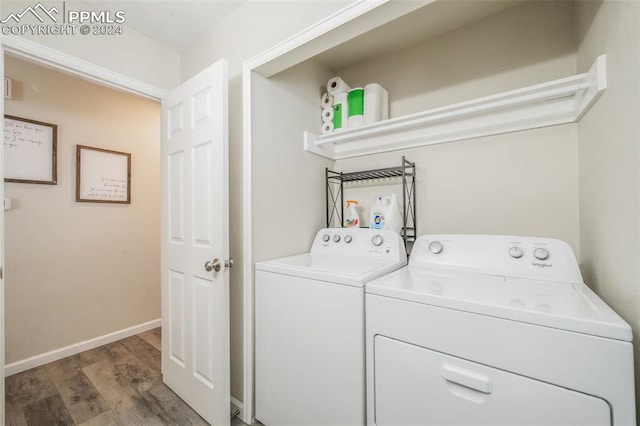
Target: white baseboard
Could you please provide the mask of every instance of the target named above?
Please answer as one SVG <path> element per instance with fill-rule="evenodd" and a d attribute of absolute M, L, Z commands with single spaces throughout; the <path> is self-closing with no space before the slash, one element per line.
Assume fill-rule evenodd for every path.
<path fill-rule="evenodd" d="M 231 407 L 231 414 L 235 413 L 236 411 L 240 411 L 239 412 L 236 417 L 243 419 L 244 411 L 244 404 L 232 396 L 230 397 Z"/>
<path fill-rule="evenodd" d="M 71 356 L 84 351 L 88 350 L 150 330 L 161 326 L 161 318 L 134 326 L 91 339 L 48 352 L 22 360 L 4 366 L 4 372 L 6 377 L 58 360 Z"/>

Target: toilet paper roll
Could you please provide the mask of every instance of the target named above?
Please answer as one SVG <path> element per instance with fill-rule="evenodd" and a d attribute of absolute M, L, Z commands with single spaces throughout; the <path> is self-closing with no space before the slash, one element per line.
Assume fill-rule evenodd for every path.
<path fill-rule="evenodd" d="M 325 92 L 321 98 L 321 107 L 324 108 L 331 108 L 333 105 L 334 100 L 333 95 L 329 94 L 330 93 Z"/>
<path fill-rule="evenodd" d="M 364 124 L 364 120 L 363 116 L 364 102 L 364 88 L 354 88 L 349 91 L 348 96 L 348 128 L 358 127 Z"/>
<path fill-rule="evenodd" d="M 328 107 L 330 108 L 323 108 L 322 111 L 322 121 L 325 122 L 332 122 L 333 124 L 334 112 L 333 107 Z"/>
<path fill-rule="evenodd" d="M 388 92 L 380 85 L 376 83 L 368 84 L 364 87 L 364 109 L 363 107 L 364 124 L 368 124 L 388 119 Z"/>
<path fill-rule="evenodd" d="M 338 93 L 344 93 L 348 92 L 351 88 L 339 77 L 334 77 L 328 81 L 327 85 L 327 89 L 328 93 L 334 96 Z M 334 101 L 335 103 L 335 98 Z"/>
<path fill-rule="evenodd" d="M 321 130 L 322 135 L 326 135 L 331 134 L 334 130 L 334 126 L 333 122 L 323 122 Z"/>
<path fill-rule="evenodd" d="M 334 127 L 334 131 L 338 131 L 344 129 L 348 127 L 348 112 L 347 93 L 338 93 L 334 95 L 334 103 L 333 107 L 334 115 L 333 121 Z"/>

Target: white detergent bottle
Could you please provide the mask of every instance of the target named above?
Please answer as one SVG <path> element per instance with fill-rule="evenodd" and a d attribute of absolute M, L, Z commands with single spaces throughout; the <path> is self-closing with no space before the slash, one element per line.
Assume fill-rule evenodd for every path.
<path fill-rule="evenodd" d="M 398 200 L 397 194 L 392 194 L 391 196 L 385 197 L 388 201 L 388 205 L 386 217 L 386 224 L 385 229 L 388 229 L 394 231 L 399 234 L 401 233 L 403 225 L 402 215 Z"/>
<path fill-rule="evenodd" d="M 386 219 L 388 204 L 388 199 L 382 196 L 376 196 L 376 203 L 371 207 L 370 212 L 370 220 L 369 227 L 372 229 L 386 229 Z"/>
<path fill-rule="evenodd" d="M 361 223 L 359 215 L 357 209 L 358 201 L 354 200 L 346 200 L 346 206 L 350 211 L 351 216 L 346 219 L 346 226 L 350 228 L 355 227 L 360 227 Z"/>

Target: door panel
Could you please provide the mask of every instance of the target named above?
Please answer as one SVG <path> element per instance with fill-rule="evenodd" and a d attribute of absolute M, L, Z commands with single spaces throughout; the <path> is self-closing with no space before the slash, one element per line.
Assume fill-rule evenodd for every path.
<path fill-rule="evenodd" d="M 163 120 L 162 161 L 163 193 L 162 224 L 162 302 L 163 336 L 162 369 L 164 382 L 210 423 L 216 425 L 228 425 L 230 412 L 229 379 L 229 288 L 228 271 L 224 268 L 208 271 L 205 264 L 216 258 L 222 263 L 228 258 L 227 97 L 227 63 L 221 60 L 172 91 L 162 102 Z"/>
<path fill-rule="evenodd" d="M 212 291 L 213 283 L 209 280 L 197 278 L 195 281 L 194 290 L 193 310 L 195 319 L 194 336 L 194 367 L 195 373 L 199 380 L 208 387 L 214 389 L 212 367 L 214 354 L 212 352 L 210 346 L 210 340 L 206 337 L 213 335 L 212 325 L 208 319 L 208 311 L 212 308 L 208 305 L 208 301 L 212 299 Z"/>
<path fill-rule="evenodd" d="M 169 311 L 167 315 L 171 320 L 169 324 L 168 333 L 169 350 L 168 352 L 172 361 L 183 367 L 185 364 L 184 359 L 185 345 L 184 338 L 185 334 L 184 325 L 184 311 L 183 307 L 184 301 L 184 274 L 175 271 L 171 271 L 170 282 L 170 286 Z M 167 337 L 167 333 L 163 330 L 164 337 Z M 163 317 L 166 315 L 163 311 Z"/>
<path fill-rule="evenodd" d="M 185 188 L 184 175 L 184 153 L 180 151 L 169 155 L 167 177 L 169 184 L 169 191 L 167 195 L 168 214 L 169 216 L 168 223 L 170 224 L 169 231 L 171 242 L 175 244 L 184 242 L 184 192 Z"/>
<path fill-rule="evenodd" d="M 212 215 L 212 207 L 210 197 L 200 196 L 194 193 L 192 210 L 193 214 L 192 224 L 193 228 L 194 244 L 202 248 L 212 248 L 212 229 L 210 219 Z M 199 190 L 204 194 L 210 194 L 213 190 L 213 185 L 211 173 L 211 165 L 209 160 L 211 157 L 211 143 L 210 141 L 193 148 L 192 160 L 193 172 L 192 185 L 198 185 Z"/>

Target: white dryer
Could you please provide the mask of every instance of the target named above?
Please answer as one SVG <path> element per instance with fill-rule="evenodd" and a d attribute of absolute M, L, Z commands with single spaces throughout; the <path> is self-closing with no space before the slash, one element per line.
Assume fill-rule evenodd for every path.
<path fill-rule="evenodd" d="M 361 426 L 365 424 L 365 334 L 364 287 L 367 282 L 406 265 L 406 251 L 401 237 L 393 231 L 365 229 L 342 229 L 333 228 L 319 230 L 309 253 L 256 263 L 255 268 L 255 317 L 256 419 L 268 426 L 337 425 Z"/>
<path fill-rule="evenodd" d="M 374 425 L 635 425 L 632 334 L 630 326 L 584 284 L 574 254 L 565 242 L 549 239 L 501 236 L 461 235 L 432 235 L 419 237 L 413 248 L 409 266 L 368 284 L 366 297 L 367 385 L 367 423 Z"/>

